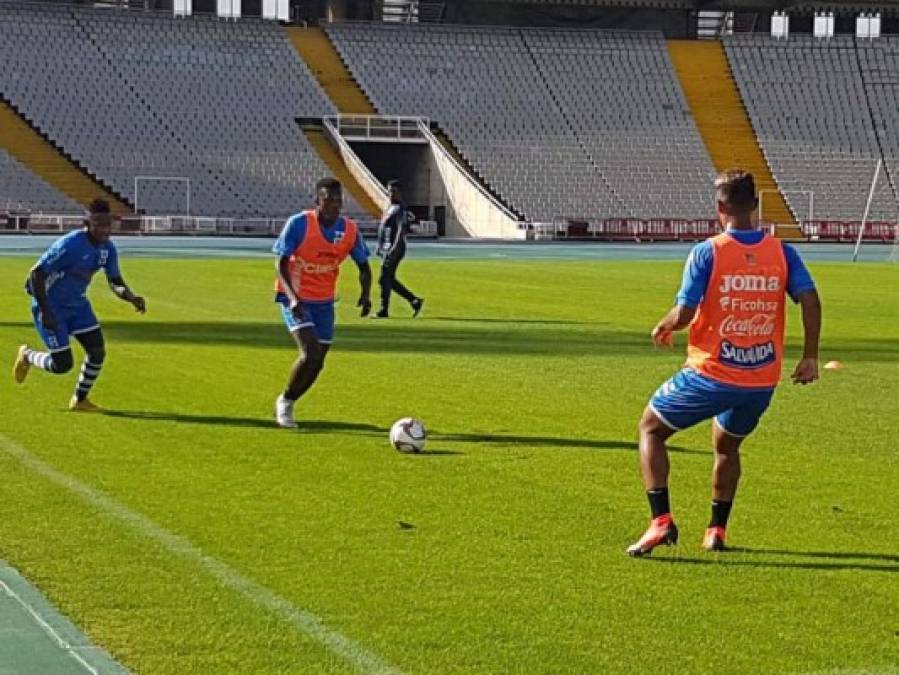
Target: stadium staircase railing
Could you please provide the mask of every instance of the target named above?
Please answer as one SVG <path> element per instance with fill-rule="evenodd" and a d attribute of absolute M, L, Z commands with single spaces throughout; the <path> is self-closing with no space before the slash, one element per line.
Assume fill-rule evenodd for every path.
<path fill-rule="evenodd" d="M 428 141 L 446 191 L 447 197 L 459 228 L 448 227 L 448 235 L 485 239 L 522 239 L 526 237 L 526 228 L 516 215 L 482 186 L 470 174 L 443 145 L 434 134 L 427 123 L 422 120 L 418 124 L 421 133 Z"/>
<path fill-rule="evenodd" d="M 344 139 L 331 119 L 325 117 L 323 121 L 324 130 L 330 142 L 335 148 L 348 172 L 365 195 L 368 202 L 381 213 L 386 210 L 389 205 L 389 198 L 387 190 L 371 172 L 354 151 L 348 142 Z"/>
<path fill-rule="evenodd" d="M 307 139 L 332 173 L 344 186 L 371 218 L 378 219 L 384 210 L 384 203 L 378 190 L 366 183 L 367 177 L 347 161 L 350 155 L 358 161 L 349 146 L 340 147 L 333 133 L 333 125 L 330 129 L 325 121 L 304 121 L 299 122 Z"/>

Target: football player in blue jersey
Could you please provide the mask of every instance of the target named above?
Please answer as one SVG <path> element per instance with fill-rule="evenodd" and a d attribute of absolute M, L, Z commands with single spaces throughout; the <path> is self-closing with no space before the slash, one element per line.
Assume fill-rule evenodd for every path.
<path fill-rule="evenodd" d="M 146 312 L 146 301 L 129 290 L 119 269 L 117 250 L 110 240 L 112 218 L 108 202 L 97 198 L 90 205 L 83 229 L 67 234 L 52 244 L 31 270 L 25 286 L 26 291 L 31 297 L 31 309 L 36 329 L 49 351 L 45 352 L 32 349 L 26 345 L 20 346 L 14 368 L 14 377 L 17 383 L 24 382 L 32 365 L 55 375 L 71 371 L 74 362 L 69 337 L 75 338 L 85 350 L 85 358 L 69 407 L 71 411 L 97 412 L 101 409 L 89 400 L 88 395 L 100 372 L 105 358 L 105 347 L 103 333 L 87 297 L 87 290 L 94 274 L 103 268 L 112 292 L 122 300 L 131 303 L 140 314 Z"/>

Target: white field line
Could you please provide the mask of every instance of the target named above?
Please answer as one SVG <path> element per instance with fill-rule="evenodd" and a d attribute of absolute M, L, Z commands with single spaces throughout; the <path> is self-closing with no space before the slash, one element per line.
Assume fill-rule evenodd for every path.
<path fill-rule="evenodd" d="M 4 581 L 0 580 L 0 588 L 10 597 L 20 604 L 31 616 L 46 633 L 56 642 L 59 647 L 70 655 L 92 675 L 98 675 L 98 671 L 88 663 L 77 653 L 76 648 L 71 645 L 60 636 L 53 628 L 32 606 L 27 603 L 7 585 Z"/>
<path fill-rule="evenodd" d="M 103 493 L 52 467 L 4 435 L 0 433 L 0 449 L 37 474 L 79 496 L 86 502 L 122 522 L 143 536 L 156 542 L 173 554 L 194 563 L 215 578 L 222 586 L 239 593 L 252 602 L 291 623 L 296 628 L 362 672 L 369 673 L 398 673 L 398 670 L 387 664 L 376 655 L 325 624 L 321 619 L 312 613 L 294 605 L 271 590 L 204 552 L 185 537 L 172 533 L 141 514 L 130 509 Z"/>

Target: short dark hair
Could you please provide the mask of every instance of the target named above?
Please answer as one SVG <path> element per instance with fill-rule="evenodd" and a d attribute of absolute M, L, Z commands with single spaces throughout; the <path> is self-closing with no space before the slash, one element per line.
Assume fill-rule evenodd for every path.
<path fill-rule="evenodd" d="M 94 198 L 88 206 L 89 215 L 102 214 L 106 214 L 110 213 L 110 206 L 107 200 L 100 198 Z"/>
<path fill-rule="evenodd" d="M 386 185 L 388 189 L 402 190 L 402 184 L 400 180 L 396 179 L 390 179 Z"/>
<path fill-rule="evenodd" d="M 757 205 L 758 199 L 753 175 L 741 168 L 731 168 L 720 173 L 717 177 L 715 183 L 717 200 L 737 211 L 753 211 Z"/>
<path fill-rule="evenodd" d="M 317 195 L 320 190 L 325 189 L 329 191 L 342 190 L 342 185 L 336 178 L 330 177 L 326 177 L 321 179 L 317 182 L 315 190 Z"/>

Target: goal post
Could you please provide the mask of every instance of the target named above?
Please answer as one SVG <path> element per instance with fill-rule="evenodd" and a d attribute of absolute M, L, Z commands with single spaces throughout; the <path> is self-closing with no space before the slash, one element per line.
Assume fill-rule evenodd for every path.
<path fill-rule="evenodd" d="M 852 256 L 852 262 L 857 262 L 859 252 L 868 218 L 882 167 L 883 159 L 878 159 L 873 178 L 870 188 L 865 208 L 861 222 L 857 239 Z"/>
<path fill-rule="evenodd" d="M 133 202 L 135 213 L 139 213 L 139 203 L 140 187 L 141 183 L 150 182 L 172 182 L 182 184 L 185 190 L 185 216 L 191 216 L 191 182 L 190 178 L 181 176 L 164 176 L 140 175 L 134 177 L 134 183 Z M 173 216 L 178 214 L 169 214 Z"/>
<path fill-rule="evenodd" d="M 758 194 L 759 201 L 758 208 L 758 217 L 760 221 L 764 221 L 764 216 L 765 196 L 781 194 L 789 210 L 794 211 L 791 202 L 787 200 L 787 195 L 799 195 L 807 200 L 806 219 L 799 218 L 800 227 L 802 222 L 808 222 L 814 220 L 815 196 L 813 190 L 793 189 L 761 189 Z"/>

